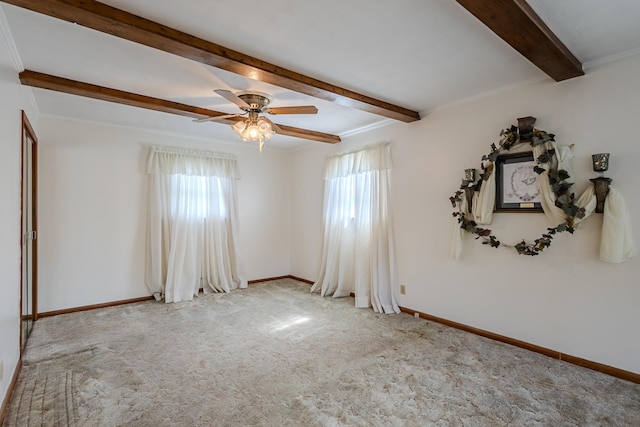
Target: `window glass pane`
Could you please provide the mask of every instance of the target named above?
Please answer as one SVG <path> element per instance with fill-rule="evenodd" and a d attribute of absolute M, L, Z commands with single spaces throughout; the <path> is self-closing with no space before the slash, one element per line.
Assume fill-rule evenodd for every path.
<path fill-rule="evenodd" d="M 172 216 L 185 219 L 224 219 L 227 215 L 227 211 L 221 179 L 214 177 L 191 176 L 181 175 L 173 175 L 171 179 L 171 208 Z"/>

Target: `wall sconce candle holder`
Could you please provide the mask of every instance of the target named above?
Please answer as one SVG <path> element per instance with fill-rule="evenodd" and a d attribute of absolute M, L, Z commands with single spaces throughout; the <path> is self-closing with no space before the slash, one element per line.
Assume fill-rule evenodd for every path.
<path fill-rule="evenodd" d="M 604 213 L 604 204 L 609 190 L 609 186 L 612 181 L 611 179 L 603 176 L 604 172 L 608 170 L 610 153 L 599 153 L 592 155 L 592 163 L 594 172 L 597 172 L 599 176 L 590 180 L 594 185 L 594 190 L 596 195 L 597 205 L 595 211 L 597 213 Z"/>
<path fill-rule="evenodd" d="M 467 181 L 467 183 L 472 183 L 476 181 L 476 169 L 472 168 L 474 169 L 465 169 L 465 181 Z"/>
<path fill-rule="evenodd" d="M 519 138 L 520 142 L 528 142 L 532 141 L 534 132 L 534 126 L 537 118 L 530 116 L 525 117 L 517 118 L 518 124 L 518 128 Z"/>

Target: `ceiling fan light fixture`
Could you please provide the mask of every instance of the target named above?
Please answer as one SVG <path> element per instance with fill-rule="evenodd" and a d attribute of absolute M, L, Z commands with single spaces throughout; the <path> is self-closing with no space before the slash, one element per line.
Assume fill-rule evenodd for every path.
<path fill-rule="evenodd" d="M 243 141 L 259 141 L 261 152 L 264 145 L 264 141 L 272 137 L 275 132 L 269 120 L 259 117 L 258 117 L 257 113 L 253 115 L 251 114 L 246 120 L 237 122 L 231 126 L 232 128 L 239 136 Z"/>
<path fill-rule="evenodd" d="M 272 128 L 271 123 L 263 118 L 260 118 L 257 123 L 257 127 L 259 132 L 262 134 L 265 139 L 268 139 L 272 137 L 274 133 L 274 129 Z"/>
<path fill-rule="evenodd" d="M 242 137 L 242 134 L 247 125 L 245 121 L 239 121 L 237 122 L 231 126 L 234 131 L 240 136 Z"/>

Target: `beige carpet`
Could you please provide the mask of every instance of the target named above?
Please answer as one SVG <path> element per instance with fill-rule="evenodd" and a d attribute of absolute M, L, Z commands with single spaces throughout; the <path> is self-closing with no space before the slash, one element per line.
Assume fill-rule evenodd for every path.
<path fill-rule="evenodd" d="M 25 364 L 3 425 L 10 426 L 495 426 L 640 426 L 640 386 L 546 357 L 406 315 L 378 315 L 369 310 L 353 308 L 352 298 L 332 299 L 309 293 L 309 286 L 289 279 L 254 285 L 228 294 L 203 296 L 192 302 L 165 304 L 154 301 L 40 319 L 36 325 L 26 355 Z"/>

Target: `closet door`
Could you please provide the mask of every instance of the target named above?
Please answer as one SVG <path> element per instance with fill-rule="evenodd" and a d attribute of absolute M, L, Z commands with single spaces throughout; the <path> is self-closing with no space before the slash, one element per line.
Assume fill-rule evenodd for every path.
<path fill-rule="evenodd" d="M 37 318 L 37 138 L 24 112 L 22 112 L 22 186 L 21 197 L 22 201 L 21 216 L 21 233 L 22 239 L 21 262 L 21 350 L 25 346 L 33 327 L 33 323 Z"/>

